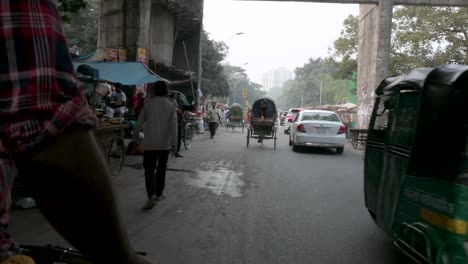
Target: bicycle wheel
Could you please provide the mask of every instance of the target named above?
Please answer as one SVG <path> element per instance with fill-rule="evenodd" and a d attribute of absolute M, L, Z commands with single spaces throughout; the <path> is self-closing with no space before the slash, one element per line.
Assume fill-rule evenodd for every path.
<path fill-rule="evenodd" d="M 188 150 L 189 150 L 192 144 L 193 133 L 194 133 L 191 125 L 189 123 L 187 126 L 186 124 L 185 131 L 183 141 L 185 149 Z"/>
<path fill-rule="evenodd" d="M 359 143 L 359 133 L 354 131 L 352 137 L 352 146 L 355 150 L 358 147 Z"/>
<path fill-rule="evenodd" d="M 119 137 L 113 138 L 109 146 L 107 155 L 109 167 L 112 175 L 113 176 L 118 176 L 123 166 L 125 157 L 125 144 L 123 138 Z"/>

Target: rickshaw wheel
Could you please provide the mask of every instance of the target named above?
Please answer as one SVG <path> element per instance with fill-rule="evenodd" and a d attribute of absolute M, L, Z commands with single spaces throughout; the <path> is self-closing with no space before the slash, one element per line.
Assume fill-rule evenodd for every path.
<path fill-rule="evenodd" d="M 359 143 L 359 134 L 357 132 L 353 132 L 352 139 L 352 146 L 355 150 L 358 147 Z"/>
<path fill-rule="evenodd" d="M 276 130 L 274 133 L 274 150 L 276 150 L 277 137 L 276 136 Z"/>
<path fill-rule="evenodd" d="M 118 138 L 114 138 L 109 145 L 107 156 L 108 160 L 109 167 L 111 171 L 112 176 L 118 176 L 123 166 L 125 157 L 125 144 L 123 139 L 119 137 Z"/>
<path fill-rule="evenodd" d="M 184 146 L 186 150 L 189 150 L 192 144 L 192 142 L 193 134 L 194 134 L 192 126 L 189 124 L 187 124 L 185 128 L 185 131 L 183 139 Z"/>
<path fill-rule="evenodd" d="M 247 142 L 246 140 L 247 149 L 249 147 L 250 135 L 250 129 L 247 129 Z"/>

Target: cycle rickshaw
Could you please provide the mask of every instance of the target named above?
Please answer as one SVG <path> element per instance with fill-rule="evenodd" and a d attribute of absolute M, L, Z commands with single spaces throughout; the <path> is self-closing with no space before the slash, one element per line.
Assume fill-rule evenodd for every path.
<path fill-rule="evenodd" d="M 242 132 L 243 134 L 244 130 L 243 109 L 241 105 L 237 103 L 235 103 L 230 107 L 229 114 L 229 119 L 228 119 L 226 124 L 227 132 L 228 132 L 230 127 L 233 131 L 236 127 L 240 127 L 242 128 Z"/>
<path fill-rule="evenodd" d="M 252 107 L 252 113 L 251 120 L 247 128 L 247 148 L 249 147 L 250 139 L 258 139 L 259 143 L 263 144 L 263 140 L 274 139 L 274 149 L 276 149 L 277 133 L 277 110 L 275 102 L 271 99 L 266 97 L 255 101 Z"/>
<path fill-rule="evenodd" d="M 409 74 L 385 79 L 376 90 L 375 102 L 368 131 L 364 162 L 365 204 L 376 224 L 390 236 L 398 248 L 417 263 L 446 264 L 455 264 L 468 263 L 468 141 L 468 113 L 465 106 L 468 99 L 468 65 L 450 65 L 436 68 L 422 68 L 413 70 Z"/>

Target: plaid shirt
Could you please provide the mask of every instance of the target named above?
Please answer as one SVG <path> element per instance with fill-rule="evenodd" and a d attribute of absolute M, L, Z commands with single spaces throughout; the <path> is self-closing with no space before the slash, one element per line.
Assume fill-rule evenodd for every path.
<path fill-rule="evenodd" d="M 43 142 L 51 136 L 58 135 L 70 124 L 78 124 L 92 127 L 96 125 L 97 119 L 87 105 L 86 99 L 82 94 L 82 86 L 76 78 L 63 31 L 62 24 L 56 5 L 52 0 L 0 0 L 0 177 L 0 260 L 9 256 L 14 248 L 14 244 L 5 230 L 9 221 L 11 200 L 10 194 L 15 170 L 13 161 L 7 158 L 13 153 L 20 154 Z"/>

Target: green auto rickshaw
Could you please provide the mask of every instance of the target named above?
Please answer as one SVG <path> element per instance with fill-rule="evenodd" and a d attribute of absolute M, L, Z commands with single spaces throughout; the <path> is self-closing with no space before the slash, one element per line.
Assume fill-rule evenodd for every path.
<path fill-rule="evenodd" d="M 452 264 L 468 263 L 468 111 L 466 107 L 468 100 L 468 65 L 450 65 L 436 68 L 422 68 L 413 70 L 409 74 L 385 79 L 376 90 L 374 106 L 368 130 L 364 162 L 365 204 L 377 225 L 393 238 L 395 245 L 417 263 Z"/>

